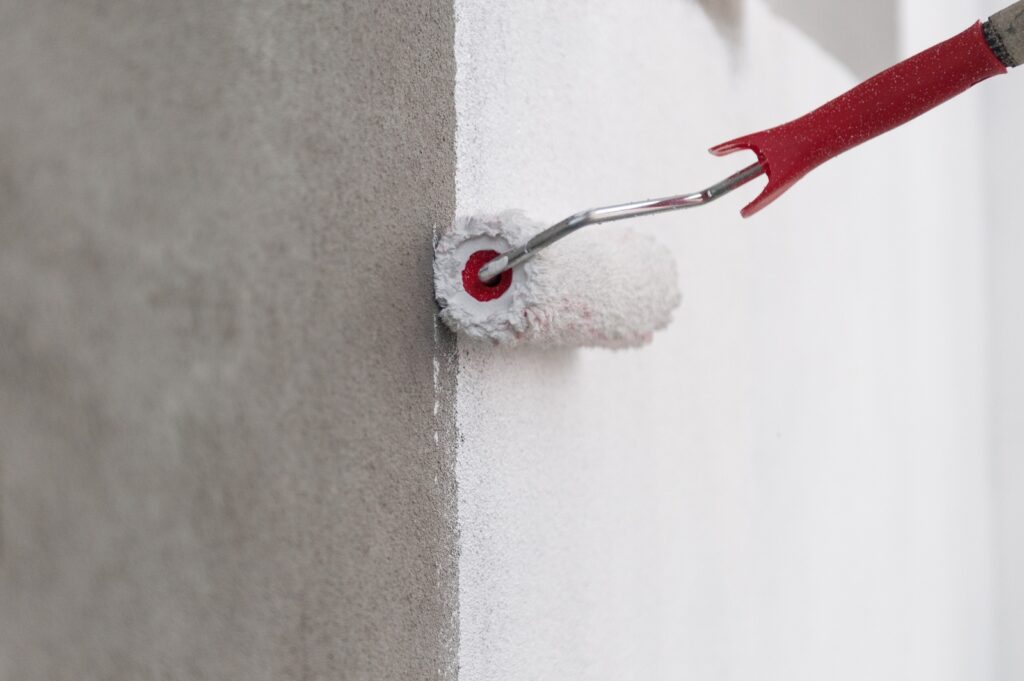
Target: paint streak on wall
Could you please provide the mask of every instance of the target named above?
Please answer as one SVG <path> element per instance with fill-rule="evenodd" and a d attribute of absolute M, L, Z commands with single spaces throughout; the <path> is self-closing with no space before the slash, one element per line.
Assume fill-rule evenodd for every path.
<path fill-rule="evenodd" d="M 756 185 L 707 209 L 635 223 L 669 244 L 679 262 L 685 300 L 673 327 L 642 352 L 509 352 L 462 342 L 459 363 L 460 677 L 470 681 L 516 679 L 980 679 L 989 675 L 990 595 L 986 443 L 983 242 L 974 211 L 983 193 L 970 156 L 978 101 L 969 97 L 819 170 L 762 215 L 743 223 L 737 210 L 760 189 Z M 846 69 L 758 2 L 747 3 L 742 39 L 728 43 L 697 4 L 668 0 L 487 3 L 457 0 L 457 211 L 462 214 L 519 207 L 549 222 L 586 207 L 698 188 L 739 168 L 746 159 L 712 159 L 707 146 L 796 116 L 854 84 Z M 948 35 L 918 35 L 920 48 Z"/>

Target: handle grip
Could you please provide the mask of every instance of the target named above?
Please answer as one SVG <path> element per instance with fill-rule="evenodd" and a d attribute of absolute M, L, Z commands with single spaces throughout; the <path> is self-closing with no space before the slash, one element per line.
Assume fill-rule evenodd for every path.
<path fill-rule="evenodd" d="M 980 21 L 966 31 L 884 71 L 807 115 L 781 126 L 739 138 L 712 148 L 711 153 L 720 156 L 746 149 L 756 153 L 769 179 L 768 185 L 758 197 L 740 212 L 745 217 L 749 217 L 775 200 L 813 169 L 839 154 L 912 120 L 990 77 L 1004 73 L 1008 70 L 990 48 Z"/>

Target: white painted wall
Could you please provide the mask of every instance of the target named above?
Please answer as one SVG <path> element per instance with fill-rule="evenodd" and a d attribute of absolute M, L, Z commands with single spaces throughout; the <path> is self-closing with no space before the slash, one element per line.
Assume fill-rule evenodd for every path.
<path fill-rule="evenodd" d="M 763 214 L 742 222 L 737 211 L 758 187 L 699 211 L 634 223 L 658 235 L 678 257 L 685 300 L 672 328 L 642 352 L 512 352 L 461 343 L 459 376 L 460 678 L 469 681 L 525 679 L 969 680 L 991 678 L 992 629 L 986 248 L 982 220 L 981 97 L 971 95 L 816 172 Z M 696 4 L 680 0 L 457 1 L 457 211 L 462 214 L 518 207 L 551 221 L 581 208 L 702 187 L 742 166 L 747 158 L 713 159 L 704 150 L 715 143 L 795 117 L 854 84 L 851 73 L 756 0 L 746 3 L 743 37 L 727 44 Z M 905 42 L 923 48 L 965 27 L 964 1 L 909 0 L 904 6 Z M 905 21 L 948 11 L 952 20 Z"/>
<path fill-rule="evenodd" d="M 997 637 L 996 678 L 1000 681 L 1017 681 L 1024 678 L 1024 311 L 1021 293 L 1024 289 L 1024 221 L 1021 210 L 1021 171 L 1024 166 L 1024 131 L 1020 123 L 1024 118 L 1024 72 L 1023 67 L 1011 74 L 1014 80 L 986 90 L 983 99 L 985 110 L 985 149 L 987 200 L 984 209 L 990 228 L 991 245 L 992 361 L 992 389 L 995 498 L 997 503 L 995 520 L 997 584 L 995 594 Z M 999 7 L 987 1 L 988 11 Z"/>

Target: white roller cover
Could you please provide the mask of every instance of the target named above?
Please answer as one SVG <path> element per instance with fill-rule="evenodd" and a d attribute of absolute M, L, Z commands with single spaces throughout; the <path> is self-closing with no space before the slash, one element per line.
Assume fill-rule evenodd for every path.
<path fill-rule="evenodd" d="M 443 321 L 455 331 L 466 336 L 508 345 L 527 344 L 548 347 L 586 346 L 620 348 L 641 346 L 652 339 L 654 332 L 666 327 L 681 299 L 674 258 L 666 248 L 652 238 L 618 225 L 588 228 L 557 243 L 513 270 L 511 287 L 498 298 L 488 301 L 477 300 L 463 286 L 463 273 L 471 254 L 483 250 L 503 251 L 524 242 L 549 225 L 532 221 L 521 213 L 509 211 L 499 215 L 462 218 L 439 240 L 435 255 L 435 287 Z"/>

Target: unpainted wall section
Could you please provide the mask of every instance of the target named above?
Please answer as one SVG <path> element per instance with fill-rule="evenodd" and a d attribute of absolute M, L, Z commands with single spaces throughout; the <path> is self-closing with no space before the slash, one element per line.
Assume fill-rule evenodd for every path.
<path fill-rule="evenodd" d="M 0 679 L 419 679 L 455 677 L 455 603 L 450 339 L 435 327 L 431 284 L 432 230 L 451 221 L 454 195 L 452 14 L 442 0 L 211 3 L 206 0 L 81 2 L 0 0 Z"/>

